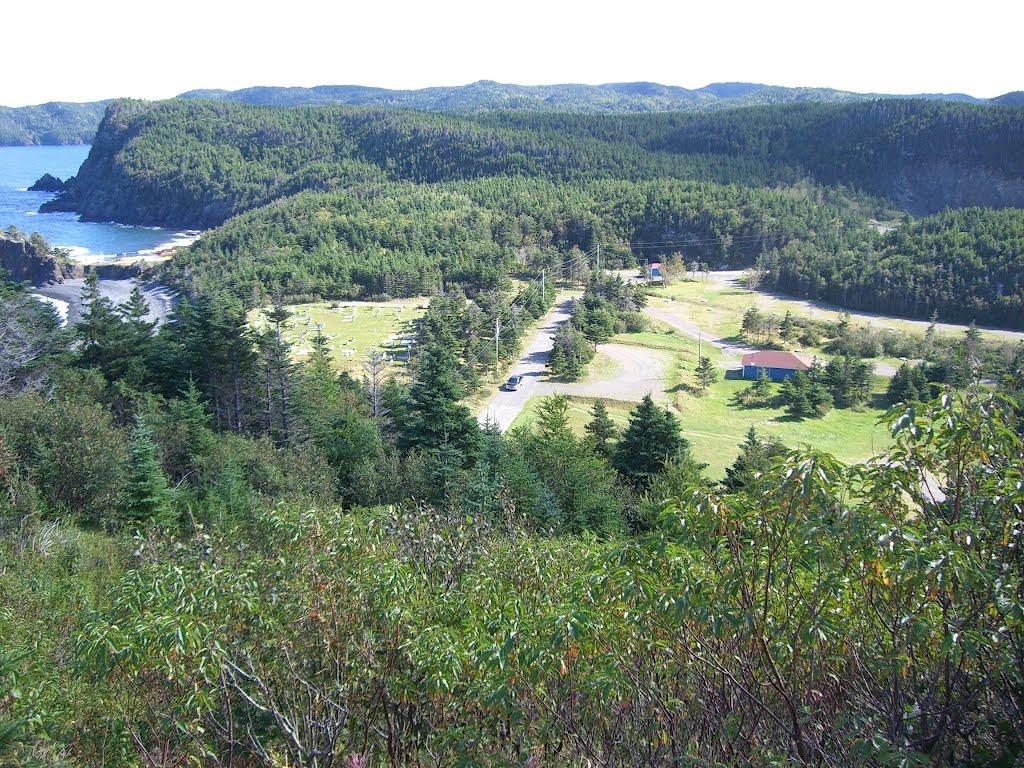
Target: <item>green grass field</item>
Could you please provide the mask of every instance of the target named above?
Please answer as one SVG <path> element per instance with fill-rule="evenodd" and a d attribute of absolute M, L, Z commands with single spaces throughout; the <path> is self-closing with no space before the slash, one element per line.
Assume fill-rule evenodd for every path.
<path fill-rule="evenodd" d="M 708 464 L 708 475 L 716 480 L 724 476 L 725 468 L 733 463 L 751 425 L 761 434 L 774 436 L 793 449 L 809 447 L 829 453 L 848 463 L 865 460 L 887 448 L 890 442 L 887 425 L 878 423 L 886 411 L 881 405 L 865 406 L 859 409 L 833 409 L 823 417 L 811 419 L 793 419 L 781 408 L 744 408 L 735 401 L 735 396 L 750 385 L 749 381 L 725 378 L 728 365 L 735 365 L 735 361 L 727 360 L 717 348 L 706 342 L 699 347 L 701 354 L 710 358 L 719 372 L 719 380 L 701 394 L 694 372 L 698 347 L 698 340 L 654 322 L 648 332 L 633 334 L 620 334 L 612 338 L 613 343 L 638 345 L 675 353 L 667 388 L 673 410 L 679 418 L 684 436 L 690 441 L 697 459 Z M 593 399 L 571 397 L 570 425 L 581 435 L 585 424 L 591 419 Z M 627 424 L 629 412 L 636 404 L 605 399 L 610 415 L 621 428 Z M 540 397 L 529 401 L 512 427 L 530 424 L 534 421 Z M 872 402 L 878 403 L 887 383 L 884 378 L 874 377 Z"/>
<path fill-rule="evenodd" d="M 284 338 L 291 343 L 293 356 L 298 360 L 306 359 L 312 350 L 310 342 L 316 336 L 318 324 L 322 326 L 321 333 L 329 339 L 331 357 L 339 371 L 359 372 L 362 360 L 371 348 L 376 348 L 402 361 L 407 351 L 407 346 L 401 339 L 408 340 L 414 333 L 414 325 L 425 313 L 429 298 L 415 298 L 385 302 L 327 302 L 293 305 L 286 308 L 294 314 L 285 324 Z M 255 330 L 267 328 L 265 309 L 258 309 L 249 313 L 248 320 Z"/>
<path fill-rule="evenodd" d="M 711 280 L 705 282 L 698 280 L 679 280 L 668 286 L 652 287 L 653 306 L 658 306 L 660 301 L 670 301 L 688 308 L 690 320 L 709 332 L 723 338 L 739 334 L 743 313 L 752 306 L 770 314 L 777 313 L 781 319 L 789 310 L 794 316 L 836 323 L 843 314 L 842 310 L 811 307 L 798 300 L 781 298 L 735 286 L 724 286 Z M 849 311 L 852 323 L 880 330 L 888 329 L 918 335 L 923 335 L 926 323 Z M 943 335 L 960 335 L 966 326 L 944 326 L 940 324 L 936 333 Z M 1006 339 L 1004 335 L 982 330 L 983 336 L 995 339 Z"/>
<path fill-rule="evenodd" d="M 797 420 L 790 419 L 782 408 L 746 409 L 732 405 L 732 395 L 748 386 L 749 382 L 723 380 L 714 385 L 701 397 L 689 396 L 682 400 L 682 409 L 673 408 L 681 423 L 683 435 L 690 441 L 694 457 L 708 464 L 707 474 L 713 479 L 722 479 L 727 467 L 733 463 L 748 429 L 753 426 L 759 434 L 775 436 L 791 449 L 810 447 L 831 454 L 850 464 L 865 460 L 887 448 L 890 443 L 887 425 L 877 423 L 884 413 L 885 409 L 868 407 L 858 410 L 833 410 L 821 418 Z M 584 435 L 584 426 L 592 417 L 593 398 L 570 397 L 569 423 L 578 435 Z M 626 427 L 633 403 L 605 400 L 609 415 L 621 430 Z M 541 398 L 532 398 L 513 424 L 513 428 L 533 424 Z"/>

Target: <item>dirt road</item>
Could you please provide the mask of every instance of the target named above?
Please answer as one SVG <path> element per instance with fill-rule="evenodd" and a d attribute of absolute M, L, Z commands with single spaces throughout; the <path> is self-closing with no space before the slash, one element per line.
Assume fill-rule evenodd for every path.
<path fill-rule="evenodd" d="M 682 313 L 688 311 L 685 307 L 681 306 L 677 309 L 670 305 L 663 308 L 658 308 L 649 306 L 644 309 L 645 314 L 670 326 L 694 338 L 699 338 L 721 350 L 728 357 L 740 357 L 757 350 L 734 344 L 712 336 L 690 320 L 682 317 Z M 891 364 L 879 361 L 873 361 L 874 374 L 889 378 L 896 374 L 896 368 Z M 719 275 L 740 276 L 740 272 L 720 273 L 711 273 L 712 276 Z M 733 360 L 726 360 L 727 367 L 732 367 Z"/>
<path fill-rule="evenodd" d="M 923 332 L 931 323 L 925 320 L 917 320 L 856 310 L 849 310 L 840 306 L 819 301 L 797 298 L 781 293 L 758 290 L 754 292 L 767 299 L 785 300 L 807 311 L 817 310 L 841 313 L 846 311 L 854 321 L 878 328 L 887 328 L 894 320 Z M 709 280 L 722 287 L 746 289 L 739 283 L 744 271 L 718 271 L 709 273 Z M 1024 340 L 1024 332 L 978 326 L 981 331 L 1013 341 Z M 959 334 L 967 330 L 968 325 L 938 322 L 935 329 L 952 334 Z"/>
<path fill-rule="evenodd" d="M 645 314 L 670 326 L 694 338 L 699 338 L 709 343 L 719 349 L 727 356 L 741 356 L 754 351 L 754 349 L 736 345 L 714 337 L 689 320 L 685 320 L 680 316 L 667 309 L 656 308 L 648 306 L 644 310 Z"/>

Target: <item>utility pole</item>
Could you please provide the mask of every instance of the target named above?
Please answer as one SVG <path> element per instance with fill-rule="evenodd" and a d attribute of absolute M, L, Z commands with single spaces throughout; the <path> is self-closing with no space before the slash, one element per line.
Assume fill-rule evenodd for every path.
<path fill-rule="evenodd" d="M 499 376 L 499 349 L 500 327 L 500 316 L 495 317 L 495 379 L 497 380 Z"/>
<path fill-rule="evenodd" d="M 542 269 L 541 280 L 542 286 L 541 298 L 542 296 L 542 306 L 546 304 L 546 287 L 545 285 L 546 269 Z"/>
<path fill-rule="evenodd" d="M 601 266 L 601 260 L 600 245 L 598 242 L 597 249 L 597 271 L 600 272 Z"/>

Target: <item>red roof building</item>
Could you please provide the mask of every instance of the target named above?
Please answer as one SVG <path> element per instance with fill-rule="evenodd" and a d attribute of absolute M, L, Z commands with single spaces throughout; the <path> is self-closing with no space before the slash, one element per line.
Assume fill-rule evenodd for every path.
<path fill-rule="evenodd" d="M 769 379 L 776 381 L 781 381 L 791 377 L 798 371 L 805 371 L 811 368 L 812 363 L 805 358 L 791 352 L 767 350 L 747 354 L 742 357 L 743 378 L 755 379 L 759 377 L 760 371 L 764 370 Z"/>

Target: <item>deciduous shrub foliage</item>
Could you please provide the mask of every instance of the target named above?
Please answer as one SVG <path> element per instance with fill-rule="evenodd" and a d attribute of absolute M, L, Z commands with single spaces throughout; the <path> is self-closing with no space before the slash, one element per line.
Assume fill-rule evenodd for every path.
<path fill-rule="evenodd" d="M 544 537 L 527 529 L 511 506 L 485 520 L 414 504 L 349 512 L 270 505 L 239 529 L 147 542 L 104 606 L 78 631 L 77 658 L 106 706 L 89 727 L 130 745 L 128 758 L 153 764 L 264 765 L 559 765 L 799 764 L 818 765 L 1011 765 L 1021 752 L 1024 628 L 1021 543 L 1024 502 L 1021 446 L 1010 405 L 997 397 L 956 396 L 890 413 L 896 440 L 888 455 L 851 468 L 816 452 L 794 453 L 732 494 L 699 489 L 666 504 L 659 526 L 639 537 L 606 540 Z"/>

